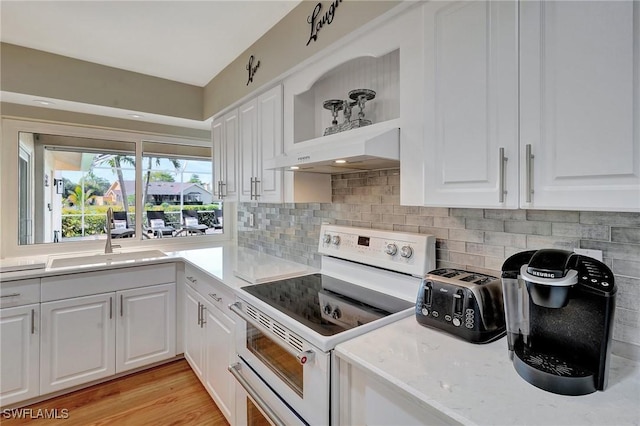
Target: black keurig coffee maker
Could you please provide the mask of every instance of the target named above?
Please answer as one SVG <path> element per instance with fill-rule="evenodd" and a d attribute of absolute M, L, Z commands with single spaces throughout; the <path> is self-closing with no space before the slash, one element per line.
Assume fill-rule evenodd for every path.
<path fill-rule="evenodd" d="M 598 260 L 567 251 L 551 249 L 517 253 L 506 260 L 502 269 L 502 279 L 509 355 L 519 375 L 535 386 L 554 393 L 566 395 L 582 395 L 606 389 L 614 313 L 616 288 L 613 275 L 608 267 Z"/>

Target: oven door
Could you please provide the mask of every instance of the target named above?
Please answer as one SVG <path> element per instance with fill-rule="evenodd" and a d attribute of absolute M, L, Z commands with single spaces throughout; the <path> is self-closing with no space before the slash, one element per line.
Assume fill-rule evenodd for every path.
<path fill-rule="evenodd" d="M 286 426 L 307 425 L 302 419 L 283 402 L 251 369 L 240 357 L 238 362 L 230 366 L 229 370 L 235 378 L 238 383 L 236 387 L 235 410 L 236 408 L 236 424 L 239 426 Z"/>
<path fill-rule="evenodd" d="M 329 424 L 330 404 L 329 396 L 330 388 L 330 353 L 322 352 L 259 310 L 243 301 L 239 301 L 229 307 L 241 318 L 237 321 L 236 340 L 236 352 L 252 371 L 283 401 L 295 411 L 307 424 Z"/>

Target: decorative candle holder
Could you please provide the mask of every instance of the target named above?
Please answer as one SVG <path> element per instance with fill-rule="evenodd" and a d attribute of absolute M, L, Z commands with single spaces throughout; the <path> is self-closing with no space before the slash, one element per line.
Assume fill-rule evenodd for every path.
<path fill-rule="evenodd" d="M 336 133 L 340 131 L 340 126 L 339 128 L 337 118 L 338 116 L 338 112 L 343 109 L 343 100 L 333 99 L 324 101 L 323 106 L 326 109 L 332 111 L 333 118 L 332 125 L 326 128 L 324 132 L 324 136 Z"/>
<path fill-rule="evenodd" d="M 357 89 L 349 92 L 348 97 L 354 101 L 354 104 L 357 104 L 359 108 L 358 118 L 350 121 L 349 129 L 361 127 L 372 124 L 370 120 L 363 118 L 365 117 L 364 110 L 366 102 L 375 98 L 376 92 L 372 90 L 368 89 Z"/>

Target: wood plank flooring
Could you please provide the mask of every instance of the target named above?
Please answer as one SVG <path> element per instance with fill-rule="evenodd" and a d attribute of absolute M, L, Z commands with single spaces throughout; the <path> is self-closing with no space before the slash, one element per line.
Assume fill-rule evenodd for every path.
<path fill-rule="evenodd" d="M 187 362 L 183 359 L 131 375 L 29 406 L 35 416 L 38 409 L 49 410 L 58 409 L 58 415 L 62 414 L 62 409 L 68 409 L 68 419 L 37 420 L 42 424 L 49 426 L 61 425 L 68 426 L 110 425 L 127 426 L 152 425 L 216 425 L 228 425 L 225 418 L 208 394 L 191 369 Z M 24 425 L 33 421 L 29 419 L 6 419 L 0 415 L 0 423 L 4 426 Z"/>

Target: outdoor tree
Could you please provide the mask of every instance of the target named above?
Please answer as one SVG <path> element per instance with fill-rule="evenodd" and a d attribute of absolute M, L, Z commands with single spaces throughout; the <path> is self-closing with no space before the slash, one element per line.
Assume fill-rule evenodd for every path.
<path fill-rule="evenodd" d="M 122 197 L 123 207 L 125 212 L 129 212 L 129 201 L 126 193 L 126 189 L 122 169 L 122 165 L 125 164 L 131 167 L 135 167 L 135 159 L 129 156 L 123 155 L 115 155 L 107 154 L 109 155 L 100 156 L 94 163 L 94 165 L 101 164 L 103 163 L 109 165 L 116 174 L 117 175 Z"/>
<path fill-rule="evenodd" d="M 174 177 L 171 173 L 163 171 L 155 171 L 151 172 L 149 178 L 151 183 L 152 182 L 175 182 L 175 178 Z"/>
<path fill-rule="evenodd" d="M 148 166 L 146 174 L 145 185 L 143 196 L 143 201 L 146 201 L 149 188 L 149 184 L 151 180 L 152 169 L 154 162 L 152 157 L 148 157 Z M 180 169 L 182 166 L 179 160 L 175 159 L 166 159 L 170 161 L 176 171 Z M 155 158 L 155 165 L 160 167 L 160 158 Z M 173 177 L 169 182 L 174 182 Z"/>
<path fill-rule="evenodd" d="M 75 207 L 79 207 L 84 205 L 88 205 L 97 197 L 93 194 L 93 190 L 91 189 L 84 191 L 80 185 L 77 185 L 73 191 L 68 191 L 67 202 Z"/>
<path fill-rule="evenodd" d="M 200 178 L 198 174 L 193 174 L 190 179 L 189 181 L 190 183 L 194 183 L 202 185 L 203 183 Z"/>

